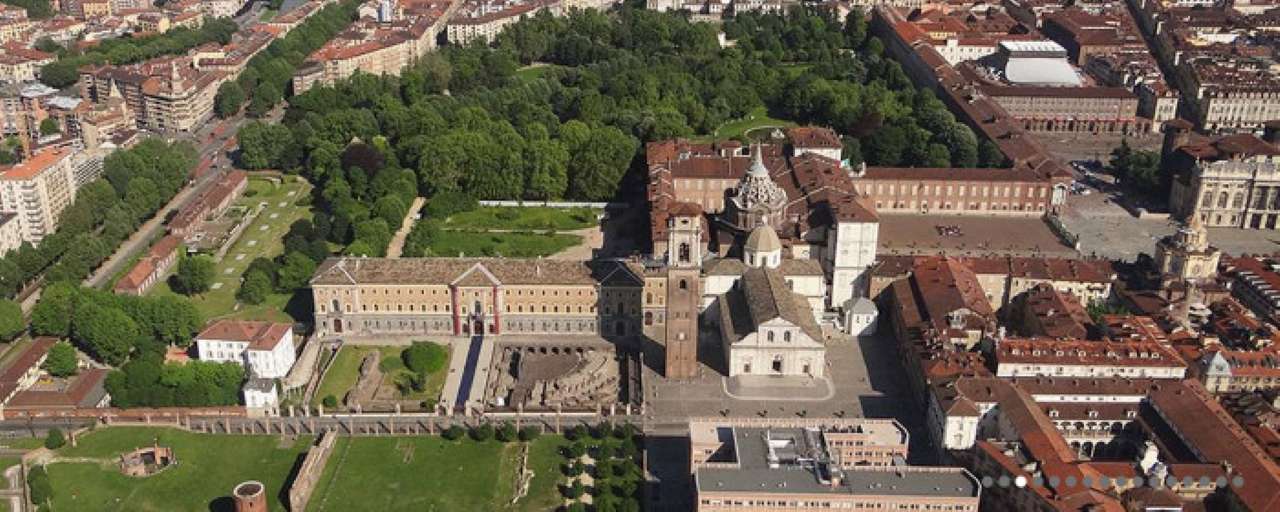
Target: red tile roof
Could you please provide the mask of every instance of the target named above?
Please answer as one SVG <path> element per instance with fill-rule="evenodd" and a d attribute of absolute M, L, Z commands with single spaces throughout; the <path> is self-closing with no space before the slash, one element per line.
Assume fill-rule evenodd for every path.
<path fill-rule="evenodd" d="M 258 321 L 219 320 L 206 328 L 197 335 L 197 340 L 222 340 L 248 342 L 250 350 L 272 350 L 292 328 L 290 324 Z"/>

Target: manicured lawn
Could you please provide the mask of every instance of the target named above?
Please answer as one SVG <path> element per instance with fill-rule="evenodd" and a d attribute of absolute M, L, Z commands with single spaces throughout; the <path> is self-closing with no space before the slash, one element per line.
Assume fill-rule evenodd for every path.
<path fill-rule="evenodd" d="M 417 437 L 340 438 L 307 510 L 314 511 L 382 510 L 449 511 L 552 511 L 560 502 L 556 485 L 559 477 L 557 447 L 564 442 L 560 438 L 545 436 L 533 442 L 530 451 L 529 468 L 536 473 L 527 496 L 512 505 L 520 443 L 503 444 L 496 441 L 478 443 L 468 439 L 449 441 L 437 436 Z"/>
<path fill-rule="evenodd" d="M 544 77 L 550 72 L 561 67 L 561 66 L 550 64 L 541 65 L 532 65 L 523 67 L 515 72 L 515 76 L 520 79 L 526 81 L 532 81 Z"/>
<path fill-rule="evenodd" d="M 469 257 L 484 256 L 523 257 L 527 258 L 551 255 L 582 243 L 582 237 L 565 233 L 499 232 L 441 230 L 432 240 L 428 248 L 430 255 L 436 256 L 455 257 L 461 254 Z"/>
<path fill-rule="evenodd" d="M 598 225 L 598 211 L 590 208 L 506 207 L 481 207 L 474 210 L 453 215 L 447 218 L 440 226 L 446 229 L 487 230 L 536 230 L 540 231 L 551 230 L 561 231 L 581 229 Z"/>
<path fill-rule="evenodd" d="M 256 257 L 274 258 L 283 251 L 283 239 L 291 224 L 298 219 L 313 217 L 308 207 L 296 205 L 298 201 L 310 194 L 311 185 L 287 177 L 280 186 L 264 179 L 251 179 L 247 191 L 235 204 L 253 208 L 264 201 L 267 205 L 215 267 L 215 285 L 220 287 L 191 298 L 206 321 L 221 318 L 280 321 L 287 322 L 295 320 L 285 309 L 293 294 L 272 294 L 259 306 L 240 304 L 235 297 L 240 285 L 241 274 Z M 162 296 L 174 294 L 166 282 L 161 282 L 149 293 Z"/>
<path fill-rule="evenodd" d="M 1 473 L 11 467 L 21 464 L 21 461 L 19 457 L 0 457 L 0 473 Z"/>
<path fill-rule="evenodd" d="M 58 456 L 102 459 L 98 462 L 50 463 L 48 470 L 54 489 L 53 511 L 178 511 L 231 510 L 229 495 L 234 485 L 247 480 L 260 480 L 267 486 L 272 510 L 284 510 L 280 497 L 294 464 L 312 440 L 305 436 L 286 448 L 281 448 L 279 436 L 214 436 L 189 433 L 177 430 L 120 427 L 103 429 L 82 437 L 79 446 L 59 449 Z M 149 477 L 138 478 L 123 476 L 115 466 L 118 456 L 137 447 L 151 444 L 158 435 L 160 444 L 174 449 L 178 464 Z"/>
<path fill-rule="evenodd" d="M 381 353 L 380 366 L 385 373 L 411 373 L 403 364 L 400 353 L 408 346 L 362 346 L 348 345 L 340 349 L 332 366 L 326 373 L 313 398 L 313 405 L 319 405 L 325 396 L 332 395 L 341 403 L 344 396 L 358 382 L 360 364 L 366 353 L 377 350 Z M 411 393 L 403 398 L 411 400 L 434 400 L 439 398 L 447 373 L 448 363 L 446 362 L 444 370 L 429 374 L 427 384 L 423 391 Z"/>
<path fill-rule="evenodd" d="M 43 446 L 44 442 L 44 438 L 40 437 L 20 437 L 16 438 L 12 438 L 0 439 L 0 447 L 9 449 L 32 450 Z"/>
<path fill-rule="evenodd" d="M 761 107 L 751 111 L 748 115 L 743 118 L 727 122 L 721 125 L 710 138 L 721 140 L 737 138 L 752 130 L 763 127 L 786 127 L 795 126 L 794 122 L 769 117 L 765 108 Z"/>

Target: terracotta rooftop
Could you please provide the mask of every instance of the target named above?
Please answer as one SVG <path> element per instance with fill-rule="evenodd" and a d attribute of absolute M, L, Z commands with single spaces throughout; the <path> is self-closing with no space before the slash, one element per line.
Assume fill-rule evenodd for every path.
<path fill-rule="evenodd" d="M 270 351 L 279 343 L 292 328 L 291 324 L 256 321 L 219 320 L 208 326 L 196 336 L 197 340 L 218 340 L 248 342 L 250 350 L 257 350 Z"/>

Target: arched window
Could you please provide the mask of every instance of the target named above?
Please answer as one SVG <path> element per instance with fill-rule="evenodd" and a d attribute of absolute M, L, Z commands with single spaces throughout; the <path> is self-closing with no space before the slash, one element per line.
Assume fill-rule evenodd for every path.
<path fill-rule="evenodd" d="M 783 335 L 784 342 L 790 342 L 792 337 L 790 331 L 785 331 Z"/>
<path fill-rule="evenodd" d="M 691 252 L 690 247 L 688 243 L 681 243 L 679 247 L 678 254 L 678 262 L 689 262 L 691 258 Z"/>
<path fill-rule="evenodd" d="M 772 330 L 767 333 L 767 340 L 772 343 L 775 339 L 775 334 Z"/>
<path fill-rule="evenodd" d="M 332 310 L 333 312 L 337 312 L 341 311 L 338 300 L 333 298 L 332 303 Z"/>
<path fill-rule="evenodd" d="M 1243 192 L 1236 192 L 1236 193 L 1232 202 L 1232 208 L 1240 208 L 1244 206 L 1245 197 Z"/>
<path fill-rule="evenodd" d="M 679 288 L 682 290 L 687 290 L 688 288 L 687 283 L 685 279 L 681 279 L 679 282 Z"/>
<path fill-rule="evenodd" d="M 1220 193 L 1217 206 L 1219 208 L 1225 208 L 1228 202 L 1229 196 L 1228 192 L 1224 191 Z"/>

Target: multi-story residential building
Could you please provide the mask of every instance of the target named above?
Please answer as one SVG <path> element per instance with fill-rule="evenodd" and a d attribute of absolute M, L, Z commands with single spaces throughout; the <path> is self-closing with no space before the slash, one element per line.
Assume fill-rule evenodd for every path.
<path fill-rule="evenodd" d="M 1023 296 L 1021 306 L 1022 316 L 1020 330 L 1024 336 L 1063 339 L 1075 338 L 1082 339 L 1087 338 L 1092 322 L 1084 307 L 1074 295 L 1060 291 L 1048 284 L 1039 284 Z"/>
<path fill-rule="evenodd" d="M 66 148 L 50 148 L 35 154 L 26 160 L 0 171 L 0 211 L 16 213 L 24 241 L 36 244 L 55 231 L 62 213 L 75 199 L 77 187 L 73 151 Z"/>
<path fill-rule="evenodd" d="M 0 50 L 0 82 L 15 83 L 31 82 L 38 78 L 38 72 L 41 67 L 52 62 L 56 59 L 56 55 L 25 47 L 19 44 L 5 44 Z"/>
<path fill-rule="evenodd" d="M 82 96 L 95 103 L 105 103 L 112 97 L 123 97 L 136 120 L 138 127 L 163 132 L 192 132 L 212 116 L 214 100 L 218 87 L 231 76 L 224 72 L 198 70 L 192 57 L 177 56 L 158 58 L 142 63 L 125 66 L 91 66 L 81 70 L 80 87 Z"/>
<path fill-rule="evenodd" d="M 1095 378 L 1181 379 L 1185 377 L 1186 365 L 1174 351 L 1161 344 L 1147 341 L 1113 341 L 1026 339 L 1009 338 L 998 341 L 993 351 L 997 377 L 1062 377 Z"/>
<path fill-rule="evenodd" d="M 435 48 L 437 36 L 443 28 L 445 20 L 444 15 L 450 4 L 446 2 L 420 4 L 401 15 L 390 0 L 383 0 L 375 18 L 363 18 L 310 55 L 293 78 L 293 89 L 296 94 L 304 92 L 314 86 L 330 84 L 349 77 L 358 71 L 374 75 L 397 75 L 405 68 Z"/>
<path fill-rule="evenodd" d="M 20 42 L 25 39 L 32 28 L 32 23 L 27 16 L 26 10 L 22 8 L 8 5 L 5 5 L 0 11 L 0 43 Z"/>
<path fill-rule="evenodd" d="M 1041 285 L 1049 285 L 1060 292 L 1070 294 L 1084 304 L 1107 301 L 1111 298 L 1112 283 L 1117 277 L 1107 260 L 1030 257 L 965 257 L 952 259 L 965 268 L 965 272 L 972 272 L 992 311 L 1000 310 L 1018 301 L 1023 294 Z M 877 267 L 872 278 L 871 296 L 876 297 L 894 282 L 910 277 L 917 267 L 935 266 L 941 258 L 929 256 L 880 256 L 877 262 Z"/>
<path fill-rule="evenodd" d="M 1227 258 L 1224 262 L 1225 275 L 1231 278 L 1231 292 L 1238 300 L 1261 317 L 1273 323 L 1280 323 L 1280 262 L 1273 258 L 1245 256 L 1236 258 Z"/>
<path fill-rule="evenodd" d="M 1186 461 L 1208 464 L 1229 464 L 1230 479 L 1240 478 L 1242 485 L 1222 486 L 1227 509 L 1258 512 L 1280 509 L 1280 467 L 1268 454 L 1196 380 L 1188 380 L 1180 382 L 1170 382 L 1150 391 L 1147 402 L 1151 412 L 1152 436 L 1168 446 L 1174 443 L 1187 448 L 1179 452 Z"/>
<path fill-rule="evenodd" d="M 693 455 L 690 466 L 695 487 L 695 510 L 702 512 L 765 512 L 811 508 L 838 510 L 948 510 L 960 512 L 977 512 L 981 488 L 973 475 L 961 468 L 908 466 L 903 463 L 887 466 L 873 463 L 859 464 L 859 451 L 880 452 L 887 446 L 898 447 L 906 437 L 905 429 L 895 423 L 885 425 L 874 420 L 772 420 L 691 424 L 690 439 Z"/>
<path fill-rule="evenodd" d="M 232 17 L 246 6 L 249 2 L 242 0 L 201 0 L 199 6 L 205 17 L 212 18 L 227 18 Z"/>
<path fill-rule="evenodd" d="M 1192 141 L 1187 125 L 1167 122 L 1163 166 L 1178 173 L 1173 182 L 1170 200 L 1171 212 L 1183 219 L 1197 218 L 1206 227 L 1232 227 L 1252 229 L 1280 229 L 1280 148 L 1276 145 L 1280 132 L 1280 126 L 1270 128 L 1263 139 L 1248 133 Z"/>
<path fill-rule="evenodd" d="M 17 217 L 17 213 L 0 212 L 0 256 L 3 256 L 9 252 L 15 250 L 20 247 L 24 240 L 22 236 L 22 229 Z"/>
<path fill-rule="evenodd" d="M 233 362 L 245 366 L 247 373 L 257 378 L 276 379 L 285 377 L 297 359 L 291 324 L 251 321 L 220 320 L 207 327 L 197 335 L 195 340 L 199 359 L 204 361 Z"/>
<path fill-rule="evenodd" d="M 1280 350 L 1275 347 L 1267 347 L 1261 350 L 1240 350 L 1217 346 L 1213 346 L 1202 350 L 1189 350 L 1183 353 L 1189 357 L 1190 373 L 1203 384 L 1204 388 L 1211 393 L 1226 393 L 1247 392 L 1280 388 Z"/>
<path fill-rule="evenodd" d="M 449 19 L 447 25 L 447 39 L 451 44 L 466 45 L 475 40 L 494 41 L 499 33 L 507 26 L 546 9 L 558 16 L 562 8 L 560 0 L 473 0 L 464 5 L 461 12 Z"/>

